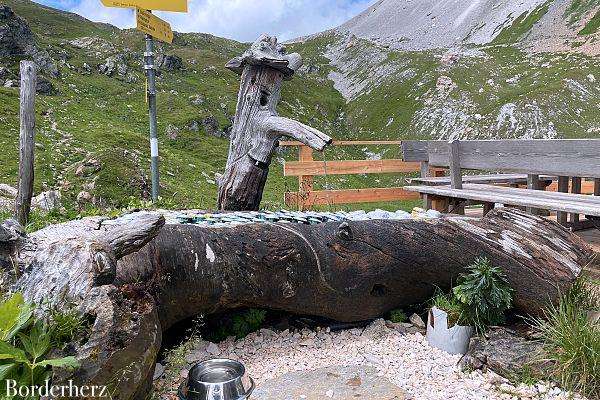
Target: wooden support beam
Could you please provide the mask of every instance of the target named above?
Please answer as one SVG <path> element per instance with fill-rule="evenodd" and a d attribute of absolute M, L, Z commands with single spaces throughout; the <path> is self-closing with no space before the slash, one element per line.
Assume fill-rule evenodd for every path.
<path fill-rule="evenodd" d="M 572 181 L 571 193 L 578 194 L 582 193 L 581 192 L 582 186 L 582 178 L 578 177 L 574 177 L 573 176 Z M 570 222 L 574 224 L 580 223 L 579 222 L 580 218 L 579 214 L 573 213 L 572 212 Z"/>
<path fill-rule="evenodd" d="M 23 227 L 28 223 L 33 193 L 34 175 L 35 124 L 35 106 L 36 80 L 37 80 L 35 63 L 31 61 L 21 61 L 20 66 L 21 79 L 20 88 L 20 134 L 19 157 L 19 172 L 18 191 L 15 203 L 15 217 Z"/>
<path fill-rule="evenodd" d="M 379 173 L 404 173 L 421 171 L 419 162 L 407 162 L 397 159 L 391 159 L 389 160 L 356 160 L 330 161 L 286 162 L 284 166 L 284 176 L 304 176 L 309 175 L 313 176 L 326 175 L 368 174 Z"/>
<path fill-rule="evenodd" d="M 594 178 L 594 193 L 593 191 L 594 196 L 600 196 L 600 179 L 596 178 L 595 180 Z"/>
<path fill-rule="evenodd" d="M 342 204 L 380 202 L 406 200 L 420 200 L 419 194 L 407 191 L 400 187 L 392 188 L 369 188 L 359 189 L 337 190 L 315 191 L 307 194 L 304 200 L 306 206 Z M 298 204 L 299 193 L 295 192 L 290 192 L 285 194 L 285 203 L 287 207 L 292 207 Z"/>
<path fill-rule="evenodd" d="M 303 199 L 306 196 L 313 191 L 313 176 L 299 176 L 299 194 L 298 209 L 302 211 L 307 209 L 307 205 Z M 299 162 L 308 162 L 313 161 L 313 149 L 307 146 L 301 146 L 299 149 Z"/>
<path fill-rule="evenodd" d="M 495 208 L 495 203 L 488 202 L 484 202 L 483 205 L 483 213 L 484 217 L 486 215 Z"/>
<path fill-rule="evenodd" d="M 560 176 L 558 182 L 557 192 L 568 193 L 569 191 L 569 177 L 565 176 Z M 567 224 L 568 220 L 568 214 L 564 212 L 557 212 L 557 220 L 560 224 L 564 226 Z"/>
<path fill-rule="evenodd" d="M 460 140 L 453 140 L 448 143 L 449 158 L 449 162 L 451 182 L 451 187 L 454 189 L 462 189 L 463 185 L 462 180 L 462 176 L 460 160 Z M 451 201 L 451 209 L 450 211 L 463 216 L 465 211 L 464 204 L 460 199 L 456 199 Z"/>
<path fill-rule="evenodd" d="M 539 175 L 535 174 L 528 174 L 527 177 L 527 188 L 530 190 L 540 190 L 540 182 Z M 539 210 L 527 206 L 526 211 L 533 214 L 539 215 Z"/>
<path fill-rule="evenodd" d="M 448 213 L 449 211 L 449 204 L 450 206 L 449 198 L 445 197 L 435 196 L 431 196 L 433 197 L 432 202 L 432 209 L 433 209 L 442 213 Z"/>
<path fill-rule="evenodd" d="M 423 161 L 421 162 L 420 163 L 420 177 L 423 178 L 427 178 L 431 176 L 431 172 L 428 161 Z M 422 195 L 423 203 L 423 207 L 426 211 L 427 210 L 431 209 L 432 205 L 432 201 L 430 196 L 426 195 L 424 195 L 423 197 Z"/>

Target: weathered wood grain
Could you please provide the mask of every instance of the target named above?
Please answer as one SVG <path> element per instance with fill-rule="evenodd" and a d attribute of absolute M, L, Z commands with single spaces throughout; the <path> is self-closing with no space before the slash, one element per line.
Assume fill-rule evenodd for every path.
<path fill-rule="evenodd" d="M 20 88 L 20 123 L 18 193 L 15 202 L 15 216 L 21 225 L 26 225 L 28 221 L 31 207 L 31 200 L 33 195 L 34 169 L 35 129 L 35 100 L 37 75 L 35 62 L 29 61 L 21 61 L 20 66 L 21 79 Z"/>
<path fill-rule="evenodd" d="M 420 164 L 415 162 L 407 162 L 397 159 L 387 159 L 383 160 L 352 160 L 330 161 L 289 161 L 284 164 L 284 176 L 300 176 L 309 175 L 313 176 L 326 175 L 366 174 L 397 173 L 407 173 L 420 171 Z"/>
<path fill-rule="evenodd" d="M 403 160 L 409 162 L 429 162 L 428 147 L 428 141 L 406 140 L 402 142 L 402 146 Z"/>
<path fill-rule="evenodd" d="M 461 141 L 460 150 L 461 167 L 465 169 L 492 170 L 514 173 L 541 174 L 600 178 L 600 140 L 594 139 L 575 139 L 571 140 L 511 140 L 479 141 L 475 140 Z M 434 166 L 450 166 L 449 152 L 445 142 L 429 141 L 428 145 L 429 163 Z"/>
<path fill-rule="evenodd" d="M 400 187 L 394 187 L 390 188 L 372 188 L 352 189 L 336 190 L 314 191 L 306 193 L 292 192 L 285 193 L 285 205 L 292 207 L 297 205 L 299 201 L 308 206 L 344 204 L 381 202 L 405 200 L 419 200 L 419 195 L 415 193 L 407 191 Z"/>
<path fill-rule="evenodd" d="M 285 47 L 277 42 L 276 38 L 263 35 L 241 56 L 233 59 L 227 64 L 227 68 L 241 75 L 241 81 L 235 118 L 232 130 L 229 154 L 225 172 L 219 182 L 218 210 L 257 210 L 260 204 L 273 152 L 283 136 L 289 137 L 320 151 L 331 142 L 331 138 L 319 131 L 296 121 L 278 116 L 276 108 L 281 96 L 282 81 L 291 79 L 294 73 L 303 63 L 299 53 L 286 54 Z"/>
<path fill-rule="evenodd" d="M 600 199 L 593 196 L 566 194 L 561 193 L 521 189 L 494 186 L 490 185 L 474 184 L 467 184 L 461 189 L 455 189 L 445 186 L 408 186 L 404 187 L 405 190 L 428 194 L 443 197 L 476 200 L 482 202 L 493 202 L 503 204 L 536 208 L 595 216 L 600 216 Z"/>
<path fill-rule="evenodd" d="M 447 288 L 474 258 L 486 256 L 503 269 L 515 291 L 515 307 L 522 313 L 538 314 L 548 300 L 554 301 L 569 287 L 594 254 L 582 240 L 553 222 L 514 210 L 492 210 L 486 218 L 446 217 L 434 220 L 388 220 L 302 225 L 262 223 L 220 228 L 192 225 L 165 225 L 161 215 L 146 213 L 132 214 L 113 221 L 89 218 L 49 227 L 30 236 L 19 251 L 19 263 L 26 272 L 16 285 L 28 300 L 58 305 L 72 304 L 92 321 L 89 336 L 72 350 L 83 366 L 71 375 L 56 376 L 54 384 L 73 378 L 75 384 L 111 384 L 114 398 L 121 400 L 146 398 L 164 330 L 187 318 L 242 307 L 263 307 L 348 321 L 376 318 L 392 309 L 426 301 L 439 288 Z M 114 279 L 97 279 L 106 267 L 115 272 Z M 139 251 L 126 255 L 144 243 Z"/>
<path fill-rule="evenodd" d="M 527 174 L 485 174 L 483 175 L 463 175 L 462 179 L 463 183 L 499 184 L 510 184 L 527 185 Z M 432 186 L 439 186 L 450 185 L 451 181 L 450 177 L 429 177 L 425 178 L 410 178 L 406 180 L 411 184 L 422 184 Z M 540 175 L 540 180 L 542 181 L 549 182 L 557 179 L 556 177 L 545 175 Z"/>

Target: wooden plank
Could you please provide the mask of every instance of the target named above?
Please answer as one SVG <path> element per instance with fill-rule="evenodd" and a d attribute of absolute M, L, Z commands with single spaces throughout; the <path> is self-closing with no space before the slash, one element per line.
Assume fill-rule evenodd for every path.
<path fill-rule="evenodd" d="M 299 176 L 299 188 L 300 200 L 298 203 L 298 207 L 300 211 L 307 209 L 305 203 L 302 199 L 307 195 L 305 194 L 312 192 L 313 188 L 313 176 Z M 313 161 L 313 149 L 307 146 L 303 146 L 299 148 L 299 161 L 304 162 Z"/>
<path fill-rule="evenodd" d="M 402 141 L 403 160 L 410 162 L 426 162 L 429 160 L 428 151 L 428 141 Z"/>
<path fill-rule="evenodd" d="M 391 140 L 369 141 L 348 141 L 340 140 L 338 141 L 334 140 L 331 145 L 334 146 L 347 146 L 370 145 L 401 145 L 402 141 Z M 298 141 L 280 141 L 279 145 L 283 147 L 304 146 L 304 144 Z"/>
<path fill-rule="evenodd" d="M 582 194 L 593 194 L 594 192 L 594 185 L 595 187 L 594 181 L 586 180 L 582 180 L 582 184 L 581 191 Z M 556 181 L 549 185 L 546 189 L 546 190 L 551 191 L 558 191 L 558 181 Z M 570 184 L 571 183 L 567 182 L 567 187 L 570 188 Z M 568 177 L 566 181 L 569 181 Z M 569 190 L 565 191 L 569 193 Z"/>
<path fill-rule="evenodd" d="M 569 177 L 564 176 L 560 176 L 557 185 L 557 191 L 563 193 L 568 193 L 569 191 Z M 566 225 L 568 221 L 568 214 L 563 212 L 558 212 L 557 215 L 557 221 L 562 225 Z"/>
<path fill-rule="evenodd" d="M 540 182 L 539 175 L 533 174 L 528 174 L 527 177 L 527 188 L 530 190 L 540 190 Z M 526 208 L 526 211 L 533 214 L 538 214 L 539 210 L 529 207 L 530 208 Z"/>
<path fill-rule="evenodd" d="M 464 183 L 499 184 L 516 184 L 527 185 L 527 174 L 488 174 L 486 175 L 463 175 L 462 179 Z M 433 186 L 451 185 L 451 181 L 450 177 L 430 177 L 426 178 L 415 178 L 407 179 L 408 182 L 412 184 L 423 184 Z M 540 181 L 551 181 L 557 178 L 547 175 L 540 175 Z"/>
<path fill-rule="evenodd" d="M 582 179 L 579 177 L 572 177 L 571 193 L 576 194 L 580 194 L 581 192 L 582 183 Z M 580 217 L 578 213 L 572 213 L 570 217 L 570 223 L 576 224 L 580 221 Z"/>
<path fill-rule="evenodd" d="M 576 201 L 589 204 L 593 206 L 600 204 L 600 199 L 590 195 L 544 191 L 535 191 L 535 197 L 542 198 L 550 200 L 559 199 L 562 201 Z M 528 189 L 511 188 L 489 185 L 483 185 L 487 191 L 495 193 L 506 194 L 506 189 L 510 189 L 514 193 L 520 195 L 527 193 L 531 193 L 526 191 Z"/>
<path fill-rule="evenodd" d="M 421 197 L 416 193 L 407 191 L 400 187 L 392 188 L 371 188 L 342 190 L 314 191 L 308 194 L 305 200 L 305 204 L 316 205 L 345 204 L 358 203 L 380 202 L 404 200 L 417 200 Z M 298 193 L 293 192 L 285 193 L 285 204 L 290 207 L 298 204 Z"/>
<path fill-rule="evenodd" d="M 600 196 L 600 179 L 594 179 L 594 188 L 593 192 L 594 196 Z"/>
<path fill-rule="evenodd" d="M 503 204 L 537 208 L 574 213 L 596 216 L 600 216 L 600 201 L 595 204 L 590 204 L 579 200 L 578 196 L 585 197 L 593 197 L 587 196 L 538 191 L 533 191 L 525 189 L 517 189 L 487 185 L 468 184 L 462 189 L 455 189 L 445 186 L 408 186 L 404 187 L 405 190 L 429 194 L 442 197 L 476 200 L 482 202 L 493 202 Z M 540 196 L 546 194 L 553 194 L 558 196 L 554 199 Z M 557 195 L 568 196 L 573 197 L 570 199 L 564 199 Z"/>
<path fill-rule="evenodd" d="M 430 166 L 429 168 L 429 164 L 427 161 L 423 161 L 421 162 L 420 163 L 420 175 L 423 179 L 424 178 L 430 177 L 431 173 Z M 426 211 L 427 210 L 431 209 L 432 205 L 432 200 L 430 196 L 425 195 L 424 197 L 423 195 L 423 207 Z"/>
<path fill-rule="evenodd" d="M 491 202 L 484 202 L 483 205 L 483 213 L 484 217 L 486 215 L 495 208 L 495 203 Z"/>
<path fill-rule="evenodd" d="M 26 226 L 28 222 L 31 205 L 31 200 L 33 195 L 34 173 L 35 126 L 35 103 L 37 72 L 35 63 L 30 61 L 20 61 L 20 68 L 21 79 L 20 86 L 20 120 L 19 161 L 18 190 L 15 202 L 15 217 L 22 226 Z"/>
<path fill-rule="evenodd" d="M 600 139 L 574 139 L 572 140 L 508 140 L 486 141 L 462 141 L 460 148 L 460 164 L 463 169 L 488 170 L 496 170 L 505 172 L 542 174 L 600 178 Z M 445 142 L 437 141 L 429 141 L 428 146 L 429 163 L 433 166 L 444 167 L 450 164 L 449 151 Z"/>
<path fill-rule="evenodd" d="M 452 141 L 448 143 L 449 159 L 450 174 L 451 182 L 451 187 L 454 189 L 462 189 L 462 175 L 461 171 L 460 150 L 460 141 L 456 140 L 452 140 Z"/>
<path fill-rule="evenodd" d="M 402 160 L 394 159 L 388 160 L 356 160 L 334 161 L 290 162 L 286 162 L 284 166 L 284 176 L 299 176 L 310 175 L 314 176 L 323 175 L 371 174 L 374 173 L 404 173 L 420 171 L 420 165 L 416 162 L 407 163 Z"/>

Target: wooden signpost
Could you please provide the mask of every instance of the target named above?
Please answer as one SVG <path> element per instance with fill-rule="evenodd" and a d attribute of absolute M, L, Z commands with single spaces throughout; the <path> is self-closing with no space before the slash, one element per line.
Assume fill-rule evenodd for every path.
<path fill-rule="evenodd" d="M 154 38 L 167 43 L 173 43 L 174 34 L 169 23 L 153 15 L 151 10 L 155 10 L 179 12 L 188 12 L 187 0 L 101 0 L 102 4 L 109 7 L 131 8 L 136 9 L 137 30 L 146 33 L 146 50 L 144 54 L 144 67 L 147 79 L 147 99 L 149 111 L 152 188 L 152 201 L 157 202 L 159 195 L 159 159 L 157 125 L 156 92 L 156 69 L 154 55 Z"/>

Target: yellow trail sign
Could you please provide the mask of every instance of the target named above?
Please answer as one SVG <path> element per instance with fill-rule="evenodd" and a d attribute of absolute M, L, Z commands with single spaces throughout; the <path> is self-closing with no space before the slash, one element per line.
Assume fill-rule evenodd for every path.
<path fill-rule="evenodd" d="M 156 10 L 178 12 L 188 12 L 188 7 L 187 0 L 101 0 L 103 5 L 109 7 L 132 8 L 138 8 L 146 10 Z"/>
<path fill-rule="evenodd" d="M 164 42 L 172 43 L 174 35 L 172 30 L 170 24 L 147 11 L 138 8 L 136 13 L 137 29 L 152 36 L 153 37 Z"/>

